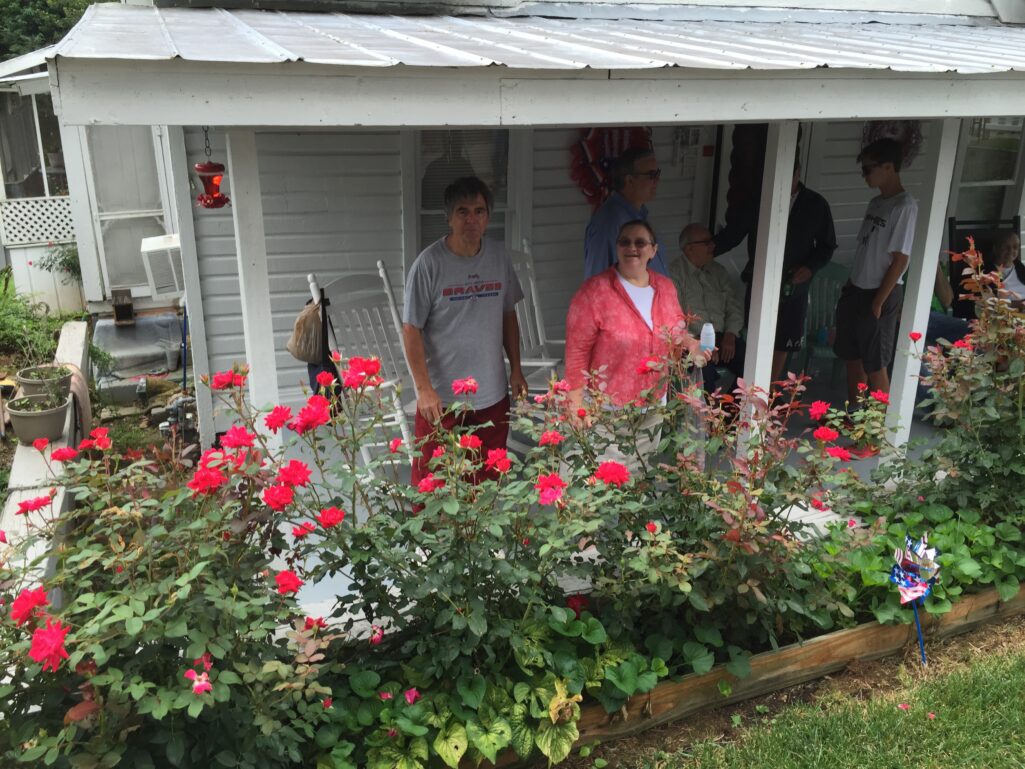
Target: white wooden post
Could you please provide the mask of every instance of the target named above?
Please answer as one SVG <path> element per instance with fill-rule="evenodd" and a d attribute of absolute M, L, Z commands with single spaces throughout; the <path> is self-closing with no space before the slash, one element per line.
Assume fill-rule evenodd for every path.
<path fill-rule="evenodd" d="M 192 357 L 193 377 L 197 383 L 202 376 L 209 376 L 211 372 L 209 362 L 202 289 L 198 261 L 193 213 L 194 207 L 189 175 L 190 167 L 187 154 L 183 127 L 179 126 L 166 126 L 166 142 L 167 166 L 169 175 L 168 182 L 174 198 L 174 207 L 179 213 L 173 228 L 178 232 Z M 215 428 L 212 393 L 209 388 L 201 384 L 196 385 L 196 399 L 201 445 L 208 447 L 212 445 L 215 435 Z"/>
<path fill-rule="evenodd" d="M 262 200 L 255 132 L 251 130 L 232 129 L 227 131 L 226 142 L 231 201 L 239 275 L 244 340 L 247 360 L 252 372 L 248 378 L 250 402 L 258 409 L 279 404 L 278 379 L 267 258 Z M 281 434 L 268 434 L 268 442 L 280 447 Z"/>
<path fill-rule="evenodd" d="M 82 272 L 82 287 L 86 301 L 101 302 L 105 299 L 105 274 L 98 240 L 101 236 L 95 224 L 93 213 L 94 199 L 91 193 L 91 171 L 85 151 L 86 136 L 84 127 L 70 126 L 58 121 L 67 177 L 72 219 Z"/>
<path fill-rule="evenodd" d="M 769 123 L 767 139 L 755 254 L 744 377 L 748 385 L 755 385 L 768 392 L 769 388 L 783 264 L 798 128 L 797 120 Z"/>
<path fill-rule="evenodd" d="M 937 264 L 945 227 L 948 199 L 957 152 L 960 120 L 951 117 L 940 122 L 937 152 L 920 200 L 913 252 L 905 279 L 904 301 L 897 339 L 896 350 L 886 422 L 888 440 L 895 445 L 906 443 L 909 436 L 921 362 L 913 350 L 922 351 L 934 285 Z M 909 335 L 913 330 L 922 333 L 923 339 L 913 348 Z"/>
<path fill-rule="evenodd" d="M 403 129 L 400 133 L 400 166 L 403 238 L 403 257 L 400 261 L 402 268 L 402 286 L 404 287 L 405 277 L 419 253 L 420 191 L 420 183 L 417 172 L 417 132 L 411 129 Z"/>

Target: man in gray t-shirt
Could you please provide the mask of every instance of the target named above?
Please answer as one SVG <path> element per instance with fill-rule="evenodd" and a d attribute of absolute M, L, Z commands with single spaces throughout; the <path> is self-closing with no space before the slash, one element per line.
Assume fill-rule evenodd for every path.
<path fill-rule="evenodd" d="M 485 184 L 474 176 L 457 180 L 445 190 L 444 202 L 450 233 L 426 248 L 416 259 L 406 280 L 403 320 L 403 343 L 417 392 L 415 432 L 419 447 L 413 466 L 412 480 L 416 486 L 429 472 L 429 461 L 437 444 L 436 430 L 449 430 L 457 424 L 472 427 L 490 425 L 473 431 L 482 440 L 481 455 L 494 448 L 505 448 L 508 435 L 509 385 L 517 398 L 525 394 L 527 389 L 520 365 L 519 332 L 514 305 L 524 297 L 507 251 L 502 244 L 484 238 L 492 205 L 492 194 Z M 477 385 L 462 393 L 454 392 L 453 381 L 472 378 Z M 443 416 L 448 406 L 460 400 L 468 403 L 471 409 Z M 507 381 L 503 348 L 510 362 L 511 374 Z"/>

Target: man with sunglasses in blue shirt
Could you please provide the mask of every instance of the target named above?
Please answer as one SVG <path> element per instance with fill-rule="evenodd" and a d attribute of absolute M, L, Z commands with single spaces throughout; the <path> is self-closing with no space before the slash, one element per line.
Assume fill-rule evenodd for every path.
<path fill-rule="evenodd" d="M 636 220 L 647 220 L 648 212 L 646 204 L 655 197 L 661 172 L 653 150 L 636 148 L 627 150 L 618 157 L 613 166 L 613 190 L 609 197 L 593 215 L 585 231 L 585 256 L 584 279 L 601 273 L 617 262 L 616 239 L 623 224 Z M 651 269 L 663 275 L 668 275 L 662 244 L 649 264 Z"/>

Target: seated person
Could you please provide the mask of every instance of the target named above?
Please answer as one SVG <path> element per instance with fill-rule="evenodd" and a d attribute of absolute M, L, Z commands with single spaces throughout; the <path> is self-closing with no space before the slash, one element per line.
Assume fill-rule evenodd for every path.
<path fill-rule="evenodd" d="M 945 339 L 951 343 L 960 339 L 968 333 L 969 325 L 967 320 L 948 314 L 954 299 L 953 292 L 950 282 L 938 263 L 935 277 L 933 307 L 930 311 L 925 337 L 926 346 L 936 344 L 939 339 Z"/>
<path fill-rule="evenodd" d="M 999 274 L 1003 282 L 1003 292 L 1001 296 L 1007 300 L 1014 307 L 1020 310 L 1025 309 L 1025 268 L 1020 257 L 1020 239 L 1017 233 L 1011 231 L 1007 231 L 998 236 L 994 241 L 993 249 L 994 253 L 993 262 L 994 268 Z"/>
<path fill-rule="evenodd" d="M 690 332 L 697 337 L 704 322 L 711 322 L 716 332 L 716 348 L 710 361 L 725 367 L 738 378 L 743 375 L 745 347 L 738 335 L 744 324 L 742 303 L 726 268 L 714 261 L 715 241 L 708 229 L 699 223 L 691 223 L 680 232 L 679 243 L 682 253 L 670 264 L 669 275 L 676 287 L 680 305 L 686 313 L 698 316 L 690 325 Z M 710 392 L 715 389 L 719 376 L 714 364 L 703 369 L 705 391 Z"/>

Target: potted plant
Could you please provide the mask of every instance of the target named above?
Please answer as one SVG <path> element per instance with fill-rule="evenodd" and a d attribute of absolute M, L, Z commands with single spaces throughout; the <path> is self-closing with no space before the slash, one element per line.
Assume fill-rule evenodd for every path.
<path fill-rule="evenodd" d="M 52 441 L 61 438 L 65 428 L 67 411 L 73 397 L 69 394 L 59 395 L 45 392 L 41 394 L 22 396 L 10 401 L 6 405 L 14 431 L 22 445 L 30 445 L 39 438 L 45 438 Z"/>
<path fill-rule="evenodd" d="M 62 400 L 69 394 L 72 375 L 72 370 L 68 366 L 53 364 L 46 364 L 29 367 L 19 370 L 16 374 L 16 379 L 22 391 L 23 396 L 51 394 Z"/>

